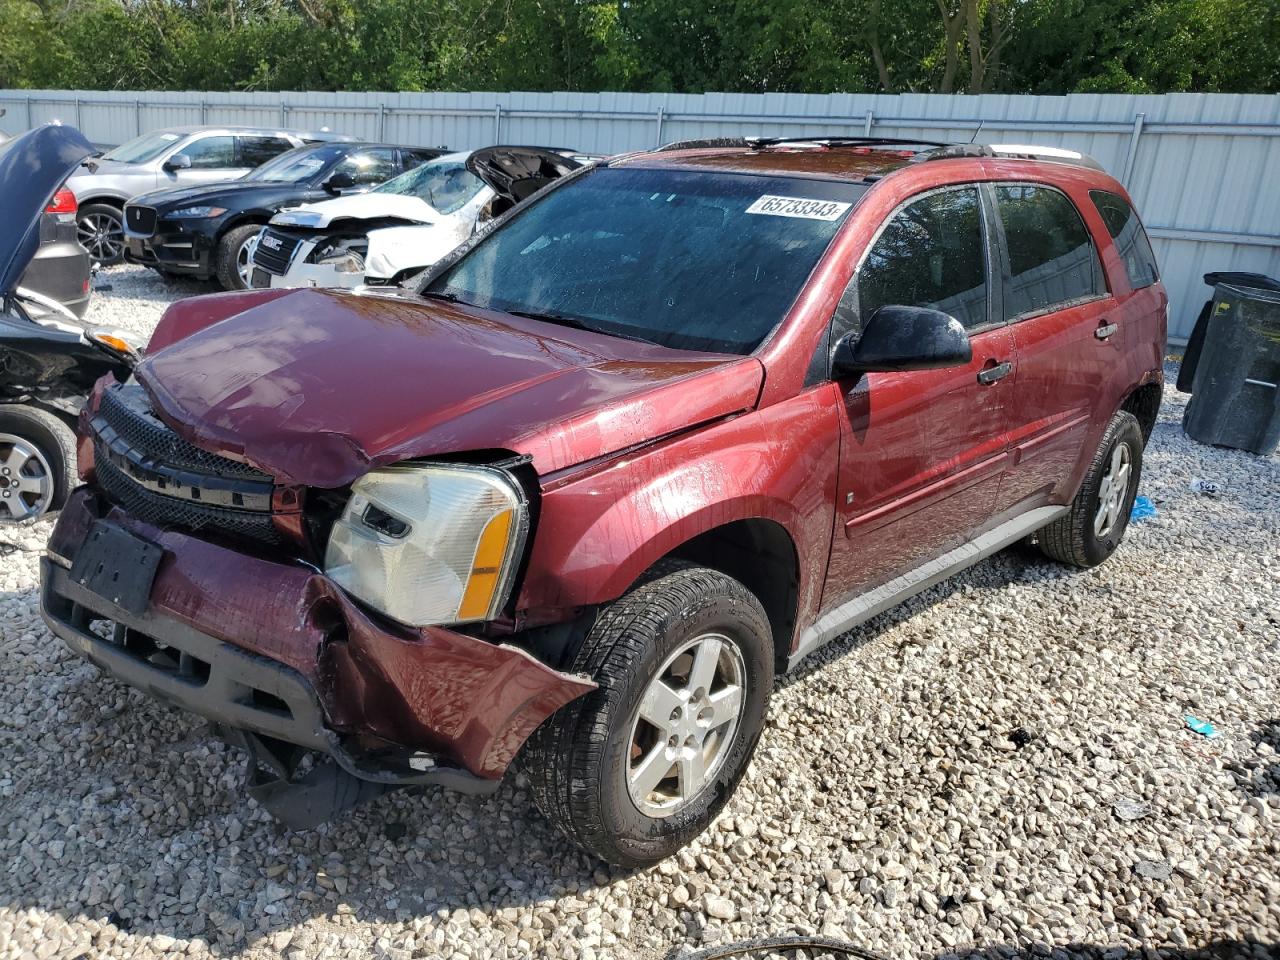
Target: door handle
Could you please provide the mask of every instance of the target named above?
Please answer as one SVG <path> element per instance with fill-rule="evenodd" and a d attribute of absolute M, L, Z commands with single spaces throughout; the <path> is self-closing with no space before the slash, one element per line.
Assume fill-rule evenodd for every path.
<path fill-rule="evenodd" d="M 1105 340 L 1117 332 L 1118 328 L 1117 324 L 1113 323 L 1103 323 L 1098 326 L 1094 333 L 1095 337 L 1100 341 Z"/>
<path fill-rule="evenodd" d="M 1008 375 L 1012 370 L 1012 365 L 1009 361 L 1004 361 L 989 367 L 986 367 L 977 374 L 977 379 L 980 384 L 989 385 L 994 383 Z"/>

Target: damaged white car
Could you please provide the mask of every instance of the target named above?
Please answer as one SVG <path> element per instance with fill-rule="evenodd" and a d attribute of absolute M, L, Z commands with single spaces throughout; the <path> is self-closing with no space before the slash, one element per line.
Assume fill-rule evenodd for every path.
<path fill-rule="evenodd" d="M 405 173 L 369 191 L 286 210 L 275 215 L 259 235 L 252 252 L 252 287 L 343 287 L 395 284 L 435 263 L 473 235 L 476 230 L 551 182 L 596 158 L 566 150 L 516 146 L 496 146 L 473 151 L 448 154 Z"/>

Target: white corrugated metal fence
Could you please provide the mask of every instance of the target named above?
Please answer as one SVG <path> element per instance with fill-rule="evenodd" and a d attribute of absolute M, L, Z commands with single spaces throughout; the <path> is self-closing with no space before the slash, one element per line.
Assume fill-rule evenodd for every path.
<path fill-rule="evenodd" d="M 228 123 L 315 129 L 326 127 L 373 140 L 464 149 L 500 142 L 566 146 L 599 153 L 618 153 L 682 139 L 713 136 L 834 133 L 915 136 L 947 141 L 1026 142 L 1071 148 L 1092 154 L 1129 189 L 1154 241 L 1171 302 L 1170 339 L 1184 340 L 1207 293 L 1200 276 L 1209 270 L 1248 270 L 1280 277 L 1280 95 L 1178 94 L 1141 96 L 1076 94 L 1062 97 L 830 94 L 426 93 L 239 93 L 0 90 L 0 130 L 13 133 L 53 118 L 77 125 L 93 142 L 117 143 L 157 127 L 196 123 Z"/>

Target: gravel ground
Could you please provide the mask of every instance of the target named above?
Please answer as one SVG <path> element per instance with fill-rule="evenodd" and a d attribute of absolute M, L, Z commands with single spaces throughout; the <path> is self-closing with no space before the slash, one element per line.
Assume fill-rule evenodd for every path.
<path fill-rule="evenodd" d="M 0 533 L 20 548 L 0 564 L 0 903 L 0 956 L 453 957 L 640 957 L 776 934 L 825 933 L 895 957 L 1031 955 L 1078 943 L 1061 955 L 1138 956 L 1141 945 L 1164 946 L 1168 956 L 1213 947 L 1232 955 L 1272 955 L 1280 938 L 1280 460 L 1205 448 L 1185 440 L 1178 426 L 1185 397 L 1171 393 L 1148 451 L 1143 491 L 1156 502 L 1157 516 L 1132 525 L 1124 548 L 1100 570 L 1064 570 L 1023 549 L 1008 551 L 859 629 L 780 684 L 753 768 L 717 825 L 678 858 L 629 876 L 588 861 L 533 812 L 524 784 L 509 781 L 493 798 L 473 799 L 438 791 L 393 795 L 311 833 L 288 833 L 238 792 L 243 759 L 204 735 L 200 723 L 98 675 L 49 636 L 37 616 L 37 562 L 49 525 Z M 91 318 L 145 331 L 170 298 L 209 289 L 195 283 L 169 289 L 147 271 L 119 268 L 101 276 L 115 288 L 95 299 Z M 1216 724 L 1210 740 L 1184 728 L 1187 712 Z M 1215 498 L 1188 489 L 1197 476 L 1222 485 Z"/>

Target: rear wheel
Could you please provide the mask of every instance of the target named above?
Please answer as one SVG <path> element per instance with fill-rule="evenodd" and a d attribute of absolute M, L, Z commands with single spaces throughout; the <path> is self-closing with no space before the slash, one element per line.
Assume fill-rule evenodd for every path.
<path fill-rule="evenodd" d="M 261 225 L 252 224 L 229 229 L 219 241 L 216 257 L 216 277 L 221 286 L 227 290 L 243 290 L 249 288 L 252 269 L 250 257 L 252 250 L 252 242 L 262 229 Z"/>
<path fill-rule="evenodd" d="M 1144 446 L 1141 428 L 1135 416 L 1127 411 L 1118 411 L 1110 421 L 1084 479 L 1068 513 L 1051 523 L 1037 534 L 1038 547 L 1048 556 L 1065 563 L 1088 568 L 1102 563 L 1116 550 L 1126 531 L 1140 479 Z"/>
<path fill-rule="evenodd" d="M 122 261 L 124 248 L 124 234 L 122 211 L 107 203 L 90 203 L 79 208 L 77 219 L 77 235 L 80 242 L 89 253 L 92 260 L 107 267 Z"/>
<path fill-rule="evenodd" d="M 646 866 L 672 855 L 704 830 L 727 802 L 745 771 L 760 735 L 773 682 L 773 645 L 768 620 L 757 599 L 740 582 L 711 569 L 683 566 L 642 584 L 603 612 L 568 669 L 589 674 L 599 688 L 556 713 L 535 734 L 520 757 L 540 810 L 582 848 L 608 862 L 631 868 Z"/>
<path fill-rule="evenodd" d="M 34 407 L 13 405 L 0 407 L 0 522 L 30 522 L 62 506 L 76 481 L 75 437 L 70 428 L 56 416 Z"/>

